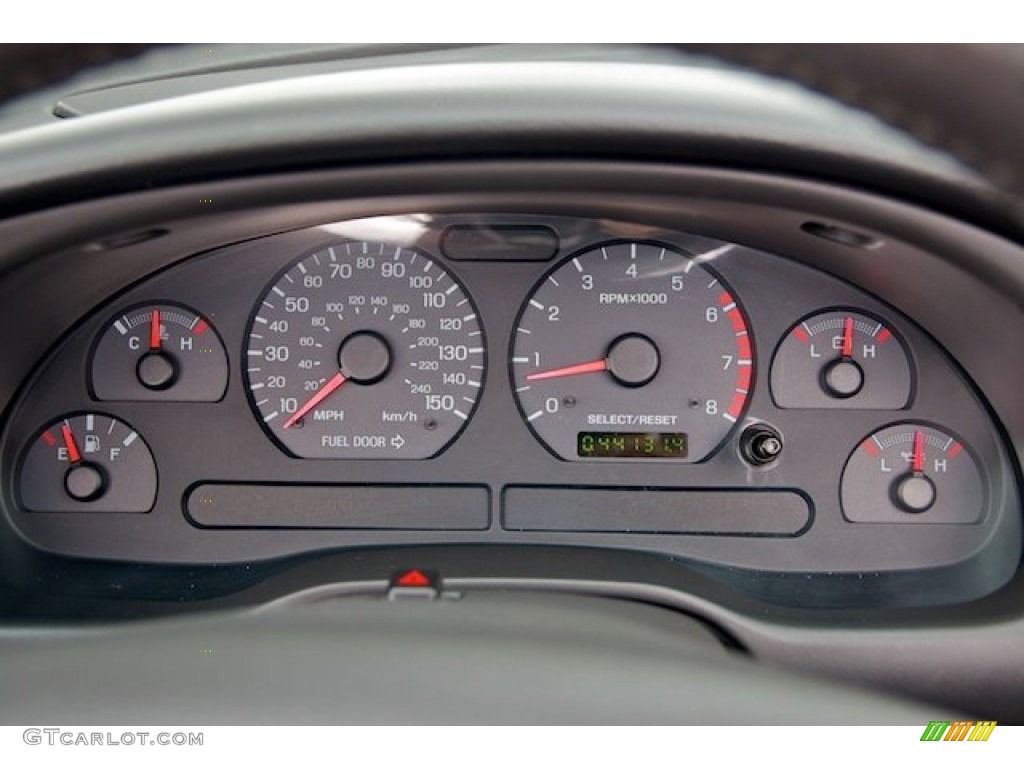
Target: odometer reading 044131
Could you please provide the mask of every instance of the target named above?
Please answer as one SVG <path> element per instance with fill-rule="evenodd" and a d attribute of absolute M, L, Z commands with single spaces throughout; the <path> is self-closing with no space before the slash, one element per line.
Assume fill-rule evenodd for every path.
<path fill-rule="evenodd" d="M 687 458 L 687 435 L 682 433 L 589 432 L 579 432 L 577 438 L 577 455 L 584 458 Z"/>
<path fill-rule="evenodd" d="M 556 455 L 568 461 L 652 460 L 698 462 L 709 456 L 725 439 L 746 408 L 753 379 L 754 356 L 746 319 L 731 289 L 696 257 L 659 243 L 626 241 L 598 245 L 569 258 L 543 277 L 525 303 L 516 326 L 511 353 L 512 379 L 522 415 L 535 435 Z"/>
<path fill-rule="evenodd" d="M 440 452 L 456 437 L 472 414 L 485 374 L 485 342 L 475 307 L 459 283 L 437 261 L 417 250 L 363 241 L 339 243 L 319 250 L 292 264 L 265 292 L 254 312 L 246 354 L 247 378 L 253 404 L 271 435 L 292 454 L 306 458 L 427 458 Z"/>

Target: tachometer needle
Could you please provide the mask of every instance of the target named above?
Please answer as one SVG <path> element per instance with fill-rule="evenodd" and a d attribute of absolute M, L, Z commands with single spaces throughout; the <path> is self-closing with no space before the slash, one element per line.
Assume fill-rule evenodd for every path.
<path fill-rule="evenodd" d="M 608 359 L 601 359 L 593 361 L 561 367 L 541 372 L 530 374 L 526 376 L 526 381 L 536 381 L 608 371 Z"/>
<path fill-rule="evenodd" d="M 150 349 L 153 351 L 159 351 L 161 346 L 160 310 L 153 308 L 151 316 L 150 339 Z"/>
<path fill-rule="evenodd" d="M 329 380 L 299 409 L 283 424 L 283 428 L 289 428 L 315 408 L 323 401 L 343 384 L 348 380 L 340 371 Z"/>
<path fill-rule="evenodd" d="M 853 341 L 854 319 L 851 315 L 845 318 L 841 355 L 843 359 L 850 359 L 853 354 Z"/>
<path fill-rule="evenodd" d="M 70 464 L 77 464 L 81 462 L 81 456 L 70 427 L 66 422 L 62 426 L 62 434 Z"/>
<path fill-rule="evenodd" d="M 913 447 L 912 468 L 913 473 L 917 475 L 923 474 L 925 458 L 924 451 L 924 436 L 922 431 L 915 431 Z"/>

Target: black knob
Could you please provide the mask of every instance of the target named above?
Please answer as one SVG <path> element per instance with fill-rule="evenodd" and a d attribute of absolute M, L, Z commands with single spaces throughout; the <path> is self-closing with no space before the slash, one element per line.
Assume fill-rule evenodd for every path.
<path fill-rule="evenodd" d="M 755 466 L 762 466 L 774 462 L 781 454 L 783 447 L 783 440 L 778 431 L 766 424 L 755 424 L 745 429 L 740 438 L 740 445 L 741 453 L 746 461 Z"/>

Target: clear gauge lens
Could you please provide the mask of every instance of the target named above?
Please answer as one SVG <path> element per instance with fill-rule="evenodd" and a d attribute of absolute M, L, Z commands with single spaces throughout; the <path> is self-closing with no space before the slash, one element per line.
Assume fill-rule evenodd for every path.
<path fill-rule="evenodd" d="M 711 271 L 682 252 L 657 243 L 621 242 L 597 247 L 566 260 L 540 282 L 521 311 L 512 346 L 511 372 L 521 412 L 536 436 L 558 456 L 567 460 L 650 460 L 698 462 L 710 455 L 724 440 L 745 409 L 753 376 L 753 351 L 747 321 L 731 290 Z"/>
<path fill-rule="evenodd" d="M 945 430 L 929 425 L 908 423 L 887 427 L 867 437 L 851 454 L 843 473 L 841 494 L 844 516 L 854 522 L 974 523 L 981 518 L 984 508 L 984 486 L 978 466 L 966 445 Z"/>
<path fill-rule="evenodd" d="M 815 314 L 792 327 L 778 347 L 772 366 L 771 387 L 774 401 L 782 408 L 864 409 L 901 409 L 910 401 L 912 385 L 910 364 L 904 347 L 889 327 L 879 320 L 858 311 L 833 310 Z"/>
<path fill-rule="evenodd" d="M 326 247 L 294 263 L 270 286 L 254 312 L 246 353 L 247 379 L 254 407 L 271 435 L 293 455 L 308 458 L 381 458 L 420 459 L 438 454 L 456 437 L 473 413 L 485 374 L 485 342 L 476 309 L 462 287 L 438 262 L 418 251 L 380 243 L 348 242 Z"/>
<path fill-rule="evenodd" d="M 92 358 L 91 375 L 92 389 L 98 399 L 112 401 L 146 401 L 215 402 L 223 397 L 228 381 L 227 357 L 223 344 L 209 321 L 191 309 L 171 304 L 152 304 L 138 307 L 113 318 L 106 326 L 98 341 Z"/>
<path fill-rule="evenodd" d="M 144 439 L 129 424 L 107 415 L 89 413 L 61 417 L 41 430 L 26 449 L 19 473 L 18 485 L 21 504 L 27 510 L 37 512 L 67 512 L 90 511 L 115 512 L 147 512 L 153 507 L 157 490 L 157 473 L 152 455 Z"/>

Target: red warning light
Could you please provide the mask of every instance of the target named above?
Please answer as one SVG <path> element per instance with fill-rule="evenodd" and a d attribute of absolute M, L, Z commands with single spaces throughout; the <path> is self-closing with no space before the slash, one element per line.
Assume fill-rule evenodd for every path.
<path fill-rule="evenodd" d="M 423 572 L 417 569 L 412 569 L 399 574 L 394 581 L 394 585 L 400 587 L 428 587 L 432 586 L 431 579 Z"/>

